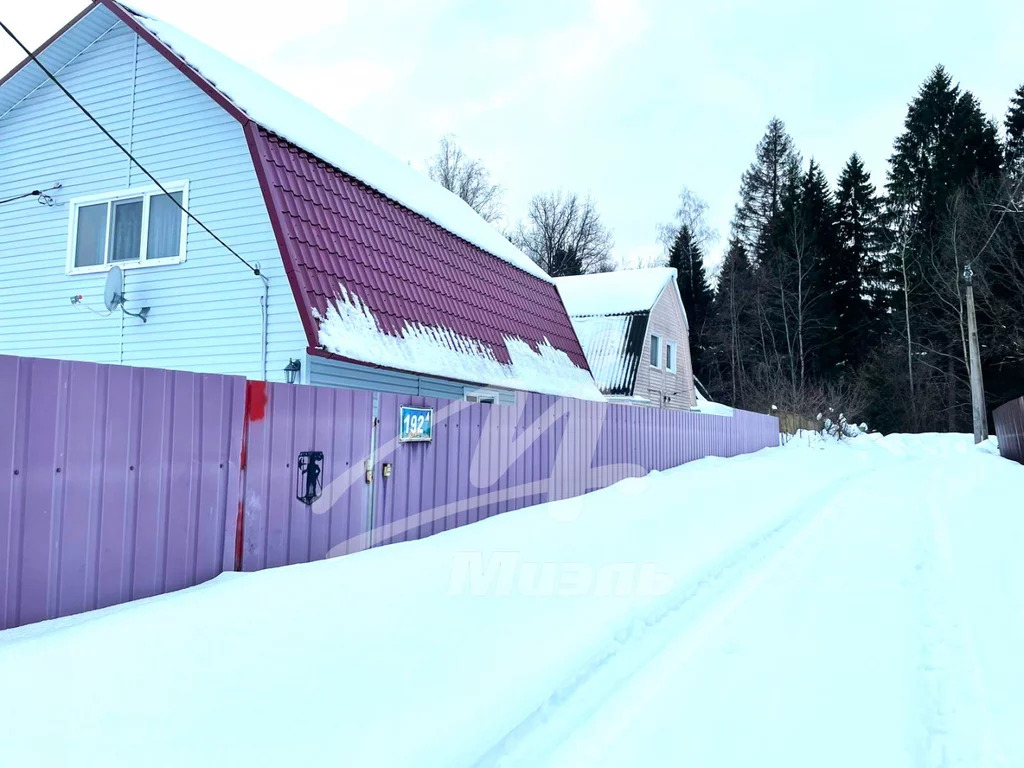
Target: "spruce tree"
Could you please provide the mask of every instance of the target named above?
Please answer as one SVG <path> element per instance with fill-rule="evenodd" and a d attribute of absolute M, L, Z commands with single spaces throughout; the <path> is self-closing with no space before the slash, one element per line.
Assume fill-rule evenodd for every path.
<path fill-rule="evenodd" d="M 941 65 L 933 71 L 909 106 L 903 133 L 897 138 L 888 176 L 890 214 L 897 223 L 896 246 L 891 252 L 893 270 L 900 274 L 900 294 L 896 306 L 907 365 L 908 398 L 915 405 L 913 429 L 957 429 L 969 425 L 968 391 L 958 378 L 963 368 L 962 315 L 956 310 L 960 297 L 957 283 L 966 255 L 956 248 L 955 212 L 974 205 L 983 189 L 1000 176 L 1004 157 L 994 123 L 985 117 L 973 95 L 954 84 Z"/>
<path fill-rule="evenodd" d="M 783 196 L 782 210 L 773 233 L 773 246 L 768 272 L 772 287 L 769 295 L 778 294 L 781 312 L 775 321 L 774 337 L 780 341 L 777 353 L 788 371 L 792 392 L 804 386 L 809 378 L 832 370 L 837 361 L 831 353 L 830 340 L 837 324 L 831 298 L 833 280 L 831 256 L 836 247 L 834 204 L 828 182 L 819 165 L 812 159 L 806 173 L 796 175 L 787 180 Z"/>
<path fill-rule="evenodd" d="M 860 367 L 871 346 L 877 342 L 879 329 L 878 319 L 884 311 L 885 293 L 880 259 L 882 246 L 881 206 L 874 187 L 860 157 L 855 152 L 847 162 L 840 176 L 836 198 L 836 247 L 833 257 L 834 282 L 832 288 L 832 299 L 835 306 L 837 323 L 834 342 L 838 349 L 838 363 L 847 369 Z"/>
<path fill-rule="evenodd" d="M 809 250 L 808 272 L 804 276 L 805 282 L 809 283 L 804 305 L 805 355 L 812 372 L 819 376 L 833 376 L 842 362 L 842 352 L 835 336 L 844 310 L 844 297 L 837 287 L 844 279 L 841 259 L 837 258 L 837 244 L 835 202 L 827 179 L 820 166 L 812 159 L 801 184 L 801 212 L 807 232 L 807 246 Z"/>
<path fill-rule="evenodd" d="M 740 408 L 744 403 L 743 392 L 746 380 L 745 367 L 748 357 L 753 357 L 750 340 L 756 329 L 756 318 L 754 314 L 754 273 L 745 248 L 739 238 L 735 236 L 730 240 L 719 274 L 717 288 L 710 308 L 706 325 L 706 349 L 702 366 L 707 376 L 703 381 L 714 397 Z"/>
<path fill-rule="evenodd" d="M 1016 91 L 1013 97 L 1005 119 L 1006 142 L 1005 151 L 1006 167 L 1008 172 L 1017 179 L 1024 175 L 1024 85 L 1021 85 Z"/>
<path fill-rule="evenodd" d="M 769 122 L 764 135 L 757 146 L 755 160 L 741 178 L 740 201 L 737 206 L 733 224 L 734 234 L 745 250 L 755 262 L 763 262 L 769 257 L 771 250 L 771 236 L 782 208 L 784 194 L 786 185 L 800 165 L 800 158 L 782 120 L 776 117 Z"/>
<path fill-rule="evenodd" d="M 556 248 L 553 252 L 547 268 L 548 274 L 552 277 L 576 276 L 584 273 L 584 265 L 576 249 L 572 248 Z"/>
<path fill-rule="evenodd" d="M 668 257 L 668 266 L 676 269 L 678 286 L 689 325 L 691 346 L 691 356 L 694 362 L 694 373 L 701 379 L 704 373 L 700 364 L 705 352 L 704 334 L 707 317 L 713 295 L 707 275 L 703 254 L 688 225 L 683 224 L 679 229 L 670 247 Z"/>
<path fill-rule="evenodd" d="M 917 234 L 933 233 L 947 211 L 949 198 L 956 190 L 998 175 L 1001 167 L 1002 157 L 995 126 L 983 114 L 973 94 L 961 91 L 941 65 L 935 68 L 909 106 L 904 131 L 895 141 L 895 153 L 891 156 L 888 183 L 889 197 L 895 205 L 914 211 Z"/>

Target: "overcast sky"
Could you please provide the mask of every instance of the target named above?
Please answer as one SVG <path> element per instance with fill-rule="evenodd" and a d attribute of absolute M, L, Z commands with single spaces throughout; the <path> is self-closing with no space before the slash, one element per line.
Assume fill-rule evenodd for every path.
<path fill-rule="evenodd" d="M 679 189 L 685 185 L 709 202 L 711 224 L 726 238 L 741 175 L 768 120 L 775 114 L 784 119 L 805 159 L 815 156 L 833 182 L 850 152 L 860 151 L 879 186 L 908 102 L 934 65 L 941 62 L 1001 122 L 1012 91 L 1024 81 L 1024 2 L 985 0 L 949 3 L 864 1 L 852 3 L 620 0 L 290 0 L 240 16 L 238 3 L 221 0 L 145 0 L 134 4 L 177 25 L 283 85 L 398 157 L 422 169 L 442 134 L 452 132 L 469 153 L 481 158 L 506 190 L 506 218 L 510 224 L 523 215 L 532 194 L 559 188 L 592 195 L 614 237 L 616 258 L 629 261 L 658 254 L 657 225 L 671 219 Z M 45 3 L 4 3 L 0 18 L 34 48 L 85 6 L 85 0 L 51 0 Z M 0 40 L 0 67 L 4 72 L 22 58 L 10 40 Z"/>

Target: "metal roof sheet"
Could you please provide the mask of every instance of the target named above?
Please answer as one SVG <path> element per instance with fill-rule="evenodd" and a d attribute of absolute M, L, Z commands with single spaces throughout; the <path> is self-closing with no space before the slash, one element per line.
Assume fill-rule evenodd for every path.
<path fill-rule="evenodd" d="M 642 354 L 649 311 L 615 315 L 599 315 L 584 317 L 574 317 L 572 320 L 599 389 L 606 395 L 632 395 L 639 363 Z"/>
<path fill-rule="evenodd" d="M 407 325 L 446 329 L 485 345 L 502 364 L 510 360 L 505 338 L 519 338 L 536 347 L 545 341 L 565 353 L 576 367 L 588 371 L 587 360 L 554 285 L 533 276 L 475 246 L 263 128 L 249 126 L 250 143 L 278 234 L 279 244 L 311 346 L 318 347 L 318 320 L 326 314 L 330 303 L 343 298 L 343 288 L 355 296 L 370 311 L 381 328 L 397 334 Z"/>

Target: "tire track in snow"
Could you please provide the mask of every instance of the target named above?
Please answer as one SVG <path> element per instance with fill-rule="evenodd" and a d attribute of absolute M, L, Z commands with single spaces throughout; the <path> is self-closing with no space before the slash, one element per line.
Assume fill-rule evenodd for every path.
<path fill-rule="evenodd" d="M 978 657 L 977 646 L 970 625 L 964 618 L 962 608 L 964 598 L 952 555 L 952 544 L 946 516 L 951 505 L 949 498 L 939 498 L 942 474 L 954 471 L 954 467 L 933 469 L 936 481 L 931 483 L 919 512 L 922 518 L 919 547 L 922 605 L 922 685 L 925 690 L 924 715 L 926 733 L 925 764 L 939 768 L 1010 765 L 992 729 L 993 718 L 988 705 L 989 698 Z"/>
<path fill-rule="evenodd" d="M 709 633 L 727 619 L 755 593 L 758 587 L 794 556 L 814 528 L 823 525 L 852 480 L 862 481 L 873 472 L 892 472 L 892 466 L 865 473 L 862 467 L 827 480 L 798 503 L 792 513 L 771 529 L 727 553 L 701 575 L 678 586 L 650 612 L 629 622 L 596 660 L 573 671 L 541 705 L 477 759 L 476 766 L 538 765 L 551 748 L 563 742 L 582 722 L 685 631 L 688 656 L 701 647 Z"/>

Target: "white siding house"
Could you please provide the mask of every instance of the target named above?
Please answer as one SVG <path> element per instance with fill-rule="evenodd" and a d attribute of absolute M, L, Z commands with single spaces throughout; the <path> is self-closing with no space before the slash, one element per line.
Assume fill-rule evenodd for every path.
<path fill-rule="evenodd" d="M 262 379 L 262 308 L 264 283 L 193 222 L 188 223 L 182 263 L 140 267 L 125 262 L 125 292 L 131 307 L 151 306 L 148 323 L 118 313 L 106 316 L 102 295 L 107 270 L 76 270 L 69 258 L 75 201 L 130 191 L 135 194 L 153 186 L 149 179 L 52 84 L 44 81 L 21 99 L 0 102 L 0 200 L 60 183 L 48 207 L 29 197 L 0 207 L 0 353 L 239 374 Z M 161 182 L 187 182 L 188 206 L 199 218 L 249 260 L 260 264 L 269 290 L 267 334 L 267 379 L 281 379 L 288 359 L 305 357 L 306 339 L 277 248 L 242 126 L 183 74 L 103 6 L 95 6 L 88 21 L 97 37 L 58 69 L 60 80 Z"/>
<path fill-rule="evenodd" d="M 478 397 L 483 386 L 495 401 L 508 403 L 518 390 L 601 399 L 557 290 L 547 275 L 460 199 L 299 99 L 171 25 L 111 0 L 96 0 L 0 83 L 0 354 L 58 358 L 285 380 L 288 365 L 300 364 L 299 382 L 446 397 Z M 123 271 L 126 311 L 149 310 L 145 319 L 105 307 L 104 286 L 115 265 Z"/>

